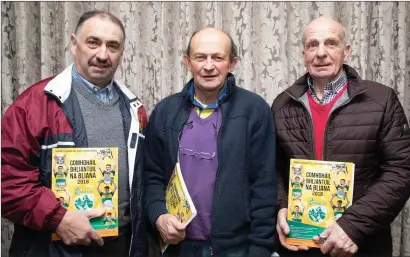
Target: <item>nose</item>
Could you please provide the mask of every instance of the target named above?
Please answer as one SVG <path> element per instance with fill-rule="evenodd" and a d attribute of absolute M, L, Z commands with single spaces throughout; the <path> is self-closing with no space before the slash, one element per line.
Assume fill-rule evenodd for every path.
<path fill-rule="evenodd" d="M 214 67 L 214 62 L 211 57 L 212 56 L 208 56 L 205 62 L 204 67 L 205 70 L 212 70 Z"/>
<path fill-rule="evenodd" d="M 327 56 L 327 52 L 325 47 L 324 44 L 319 44 L 317 52 L 317 57 L 321 58 L 325 58 Z"/>
<path fill-rule="evenodd" d="M 108 56 L 107 47 L 103 45 L 99 48 L 99 50 L 96 56 L 98 59 L 104 61 L 108 59 Z"/>

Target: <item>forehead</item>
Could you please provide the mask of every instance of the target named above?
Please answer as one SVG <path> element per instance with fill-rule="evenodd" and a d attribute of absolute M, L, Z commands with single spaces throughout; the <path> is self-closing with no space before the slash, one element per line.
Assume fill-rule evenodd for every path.
<path fill-rule="evenodd" d="M 342 29 L 340 25 L 332 23 L 313 23 L 315 24 L 310 24 L 306 29 L 304 35 L 306 43 L 307 41 L 318 40 L 329 39 L 329 38 L 342 40 Z"/>
<path fill-rule="evenodd" d="M 91 37 L 99 38 L 99 39 L 107 41 L 115 41 L 122 42 L 124 38 L 123 32 L 119 26 L 107 18 L 103 17 L 96 16 L 86 20 L 78 32 L 78 36 L 85 39 Z"/>
<path fill-rule="evenodd" d="M 191 42 L 191 54 L 199 54 L 197 53 L 212 54 L 218 53 L 221 54 L 229 54 L 230 48 L 230 41 L 227 35 L 222 32 L 214 30 L 208 30 L 202 31 L 197 33 L 193 38 Z"/>

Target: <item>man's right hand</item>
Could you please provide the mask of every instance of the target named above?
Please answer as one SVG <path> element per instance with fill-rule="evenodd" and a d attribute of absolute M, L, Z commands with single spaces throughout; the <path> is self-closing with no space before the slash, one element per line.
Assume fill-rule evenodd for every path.
<path fill-rule="evenodd" d="M 288 210 L 287 208 L 283 208 L 278 212 L 277 223 L 276 227 L 280 242 L 282 246 L 291 251 L 308 250 L 309 250 L 309 247 L 305 246 L 297 246 L 286 244 L 286 235 L 288 235 L 290 231 L 289 224 L 288 226 L 287 219 L 287 214 Z"/>
<path fill-rule="evenodd" d="M 58 235 L 66 245 L 90 245 L 93 240 L 100 246 L 104 244 L 103 240 L 92 227 L 90 223 L 89 219 L 99 217 L 104 215 L 105 211 L 102 207 L 101 209 L 93 209 L 82 211 L 78 211 L 68 210 L 61 221 L 56 231 Z"/>
<path fill-rule="evenodd" d="M 159 216 L 157 220 L 156 221 L 156 226 L 160 233 L 162 238 L 166 243 L 171 244 L 177 244 L 183 240 L 184 240 L 185 236 L 185 228 L 186 226 L 180 222 L 178 220 L 174 215 L 170 214 L 162 214 L 164 215 Z"/>

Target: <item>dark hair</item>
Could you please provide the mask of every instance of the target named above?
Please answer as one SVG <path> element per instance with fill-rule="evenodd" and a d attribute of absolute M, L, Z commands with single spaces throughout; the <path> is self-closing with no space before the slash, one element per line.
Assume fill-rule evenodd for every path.
<path fill-rule="evenodd" d="M 111 166 L 111 164 L 106 164 L 106 166 Z"/>
<path fill-rule="evenodd" d="M 341 179 L 340 182 L 343 180 L 345 183 L 345 179 Z"/>
<path fill-rule="evenodd" d="M 298 204 L 297 206 L 296 204 L 295 208 L 299 208 Z"/>
<path fill-rule="evenodd" d="M 105 186 L 104 189 L 109 189 L 109 186 Z"/>
<path fill-rule="evenodd" d="M 79 20 L 75 29 L 74 33 L 77 35 L 78 32 L 84 23 L 86 21 L 91 18 L 98 16 L 101 18 L 107 18 L 112 22 L 120 27 L 124 37 L 124 41 L 125 39 L 125 31 L 123 23 L 115 16 L 112 14 L 108 12 L 97 10 L 93 10 L 95 11 L 90 11 L 83 13 L 79 19 Z"/>
<path fill-rule="evenodd" d="M 112 215 L 112 213 L 110 212 L 108 212 L 107 215 Z"/>
<path fill-rule="evenodd" d="M 338 200 L 337 203 L 342 203 L 342 201 L 340 200 Z"/>
<path fill-rule="evenodd" d="M 232 38 L 229 34 L 230 33 L 224 32 L 226 31 L 220 30 L 226 35 L 227 35 L 230 41 L 230 61 L 234 60 L 232 59 L 238 57 L 237 51 L 237 47 L 234 42 Z M 194 31 L 190 38 L 185 54 L 188 55 L 190 54 L 191 46 L 191 42 L 193 38 L 197 33 L 201 31 L 202 30 L 198 30 Z"/>

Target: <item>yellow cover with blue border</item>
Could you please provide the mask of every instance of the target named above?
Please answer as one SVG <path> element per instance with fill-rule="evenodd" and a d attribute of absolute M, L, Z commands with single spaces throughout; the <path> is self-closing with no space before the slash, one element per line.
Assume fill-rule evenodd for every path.
<path fill-rule="evenodd" d="M 351 205 L 353 196 L 354 172 L 355 167 L 353 163 L 296 159 L 291 159 L 290 164 L 290 170 L 287 220 L 290 228 L 290 232 L 286 239 L 286 243 L 292 245 L 300 245 L 320 248 L 320 245 L 313 241 L 312 238 L 323 232 L 328 226 L 340 217 L 347 208 Z"/>
<path fill-rule="evenodd" d="M 100 236 L 104 237 L 111 236 L 118 236 L 118 147 L 110 147 L 108 148 L 52 148 L 52 189 L 62 206 L 70 210 L 83 210 L 101 208 L 103 207 L 106 211 L 104 216 L 89 220 L 92 226 Z M 53 240 L 61 240 L 55 232 L 52 237 Z"/>

